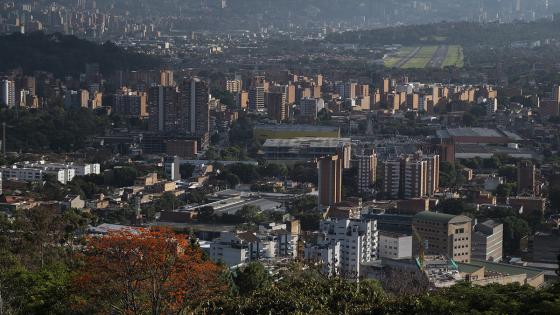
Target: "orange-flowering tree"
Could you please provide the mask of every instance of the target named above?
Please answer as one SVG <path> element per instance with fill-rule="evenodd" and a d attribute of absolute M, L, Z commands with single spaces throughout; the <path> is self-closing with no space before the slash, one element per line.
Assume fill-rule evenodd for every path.
<path fill-rule="evenodd" d="M 195 310 L 203 304 L 212 300 L 228 290 L 221 276 L 223 272 L 222 268 L 205 258 L 201 250 L 190 243 L 188 237 L 175 233 L 167 229 L 155 228 L 111 233 L 102 237 L 93 237 L 88 240 L 86 248 L 80 256 L 81 264 L 75 280 L 78 295 L 84 297 L 78 300 L 77 307 L 91 311 L 114 314 L 179 314 Z"/>

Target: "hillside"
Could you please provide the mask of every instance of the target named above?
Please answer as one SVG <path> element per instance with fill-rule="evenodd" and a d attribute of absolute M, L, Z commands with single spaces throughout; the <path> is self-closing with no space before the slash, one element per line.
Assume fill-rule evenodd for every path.
<path fill-rule="evenodd" d="M 38 32 L 24 35 L 15 33 L 10 35 L 0 36 L 0 71 L 6 71 L 17 68 L 22 68 L 25 73 L 31 73 L 35 71 L 46 71 L 54 73 L 58 78 L 67 75 L 76 75 L 85 71 L 85 63 L 99 62 L 102 73 L 109 74 L 117 70 L 126 70 L 150 68 L 158 65 L 160 61 L 154 57 L 128 52 L 109 42 L 101 45 L 71 36 L 59 34 L 46 34 Z"/>
<path fill-rule="evenodd" d="M 490 23 L 485 24 L 466 22 L 445 22 L 423 25 L 415 25 L 395 27 L 364 31 L 358 31 L 330 34 L 327 40 L 333 43 L 350 43 L 370 45 L 387 45 L 396 44 L 409 45 L 448 44 L 468 46 L 482 45 L 499 46 L 507 45 L 517 41 L 533 41 L 547 39 L 560 39 L 560 23 L 547 20 L 541 20 L 534 22 L 519 22 L 507 24 Z"/>

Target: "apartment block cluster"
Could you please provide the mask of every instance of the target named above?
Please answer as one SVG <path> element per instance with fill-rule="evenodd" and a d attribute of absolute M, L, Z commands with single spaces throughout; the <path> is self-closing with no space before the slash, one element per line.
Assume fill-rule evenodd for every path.
<path fill-rule="evenodd" d="M 322 98 L 323 80 L 323 76 L 320 74 L 312 78 L 294 75 L 288 75 L 288 77 L 277 81 L 269 81 L 263 76 L 255 76 L 247 80 L 243 80 L 241 76 L 237 75 L 233 78 L 225 81 L 224 84 L 226 90 L 235 95 L 237 108 L 257 113 L 266 113 L 270 119 L 279 122 L 295 119 L 304 122 L 314 121 L 321 110 L 326 107 Z"/>
<path fill-rule="evenodd" d="M 2 175 L 3 180 L 10 180 L 32 182 L 38 182 L 43 181 L 45 175 L 53 175 L 61 184 L 66 184 L 72 181 L 75 176 L 84 176 L 92 174 L 100 174 L 100 165 L 96 163 L 91 164 L 69 163 L 57 163 L 42 161 L 36 162 L 28 162 L 16 163 L 12 165 L 0 167 L 0 171 Z"/>
<path fill-rule="evenodd" d="M 16 107 L 25 108 L 41 108 L 48 105 L 49 101 L 56 99 L 61 99 L 66 109 L 77 108 L 82 108 L 97 109 L 103 107 L 103 93 L 102 88 L 104 81 L 101 75 L 98 63 L 85 64 L 85 72 L 78 78 L 67 77 L 63 80 L 55 78 L 52 73 L 37 71 L 30 75 L 25 75 L 19 70 L 15 70 L 2 75 L 0 82 L 0 105 L 12 108 Z"/>
<path fill-rule="evenodd" d="M 405 76 L 400 80 L 389 78 L 382 78 L 376 88 L 371 97 L 371 109 L 385 108 L 390 110 L 399 111 L 413 110 L 422 112 L 433 113 L 448 111 L 448 106 L 457 106 L 457 108 L 451 108 L 452 111 L 461 109 L 462 104 L 473 104 L 471 103 L 486 104 L 488 112 L 495 112 L 497 109 L 497 90 L 493 87 L 489 85 L 474 86 L 470 85 L 432 84 L 427 84 L 416 82 L 409 82 L 409 78 Z"/>
<path fill-rule="evenodd" d="M 382 186 L 386 199 L 407 199 L 427 197 L 432 196 L 439 191 L 440 158 L 439 155 L 425 155 L 420 152 L 411 156 L 401 156 L 397 159 L 388 160 L 383 162 L 381 167 L 383 182 Z"/>
<path fill-rule="evenodd" d="M 289 220 L 284 223 L 271 223 L 259 226 L 258 232 L 240 231 L 222 232 L 219 237 L 208 244 L 204 244 L 203 248 L 208 251 L 210 258 L 217 262 L 221 262 L 230 267 L 234 267 L 246 264 L 253 261 L 278 260 L 292 260 L 298 257 L 298 251 L 299 235 L 301 234 L 299 220 Z"/>
<path fill-rule="evenodd" d="M 45 31 L 51 33 L 57 32 L 67 34 L 71 34 L 92 39 L 101 39 L 118 34 L 127 34 L 132 37 L 144 38 L 156 35 L 153 24 L 147 24 L 136 21 L 129 15 L 117 14 L 112 11 L 103 11 L 99 9 L 95 0 L 78 0 L 71 4 L 65 4 L 53 2 L 48 4 L 32 2 L 27 3 L 11 2 L 3 3 L 0 7 L 0 33 L 30 33 L 38 31 Z"/>
<path fill-rule="evenodd" d="M 379 238 L 377 227 L 377 223 L 375 220 L 340 218 L 328 218 L 330 219 L 321 221 L 319 231 L 313 244 L 308 244 L 305 249 L 305 258 L 306 260 L 320 265 L 323 273 L 330 276 L 340 276 L 350 279 L 357 279 L 363 275 L 362 265 L 378 259 L 378 255 L 377 251 Z"/>

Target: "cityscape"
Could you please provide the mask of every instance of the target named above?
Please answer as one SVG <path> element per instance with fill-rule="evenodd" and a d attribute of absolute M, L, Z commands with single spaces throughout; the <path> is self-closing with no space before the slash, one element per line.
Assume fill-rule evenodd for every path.
<path fill-rule="evenodd" d="M 0 314 L 527 314 L 560 314 L 560 0 L 403 1 L 359 0 L 162 0 L 66 0 L 0 1 Z"/>

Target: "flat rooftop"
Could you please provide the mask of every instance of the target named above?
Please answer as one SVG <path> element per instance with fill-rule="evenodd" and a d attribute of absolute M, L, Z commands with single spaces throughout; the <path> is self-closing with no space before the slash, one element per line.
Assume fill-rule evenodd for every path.
<path fill-rule="evenodd" d="M 297 124 L 280 124 L 278 125 L 257 125 L 253 128 L 259 130 L 276 131 L 280 132 L 285 131 L 313 131 L 318 132 L 316 131 L 329 132 L 339 132 L 339 127 L 333 126 L 319 126 L 315 125 Z"/>
<path fill-rule="evenodd" d="M 506 264 L 474 259 L 471 259 L 471 263 L 457 263 L 461 272 L 467 272 L 465 273 L 473 272 L 483 267 L 487 270 L 486 271 L 498 273 L 505 276 L 518 275 L 523 274 L 527 274 L 527 278 L 533 278 L 545 272 L 539 269 L 521 266 Z"/>
<path fill-rule="evenodd" d="M 333 138 L 311 137 L 301 137 L 303 138 L 283 139 L 267 139 L 264 144 L 263 147 L 301 147 L 303 146 L 312 148 L 315 147 L 317 148 L 328 147 L 336 148 L 342 144 L 351 144 L 351 138 Z"/>
<path fill-rule="evenodd" d="M 509 138 L 513 141 L 519 141 L 523 139 L 516 134 L 512 132 L 495 129 L 483 128 L 452 128 L 454 129 L 437 130 L 437 136 L 441 138 L 462 137 L 472 137 L 495 138 Z"/>

